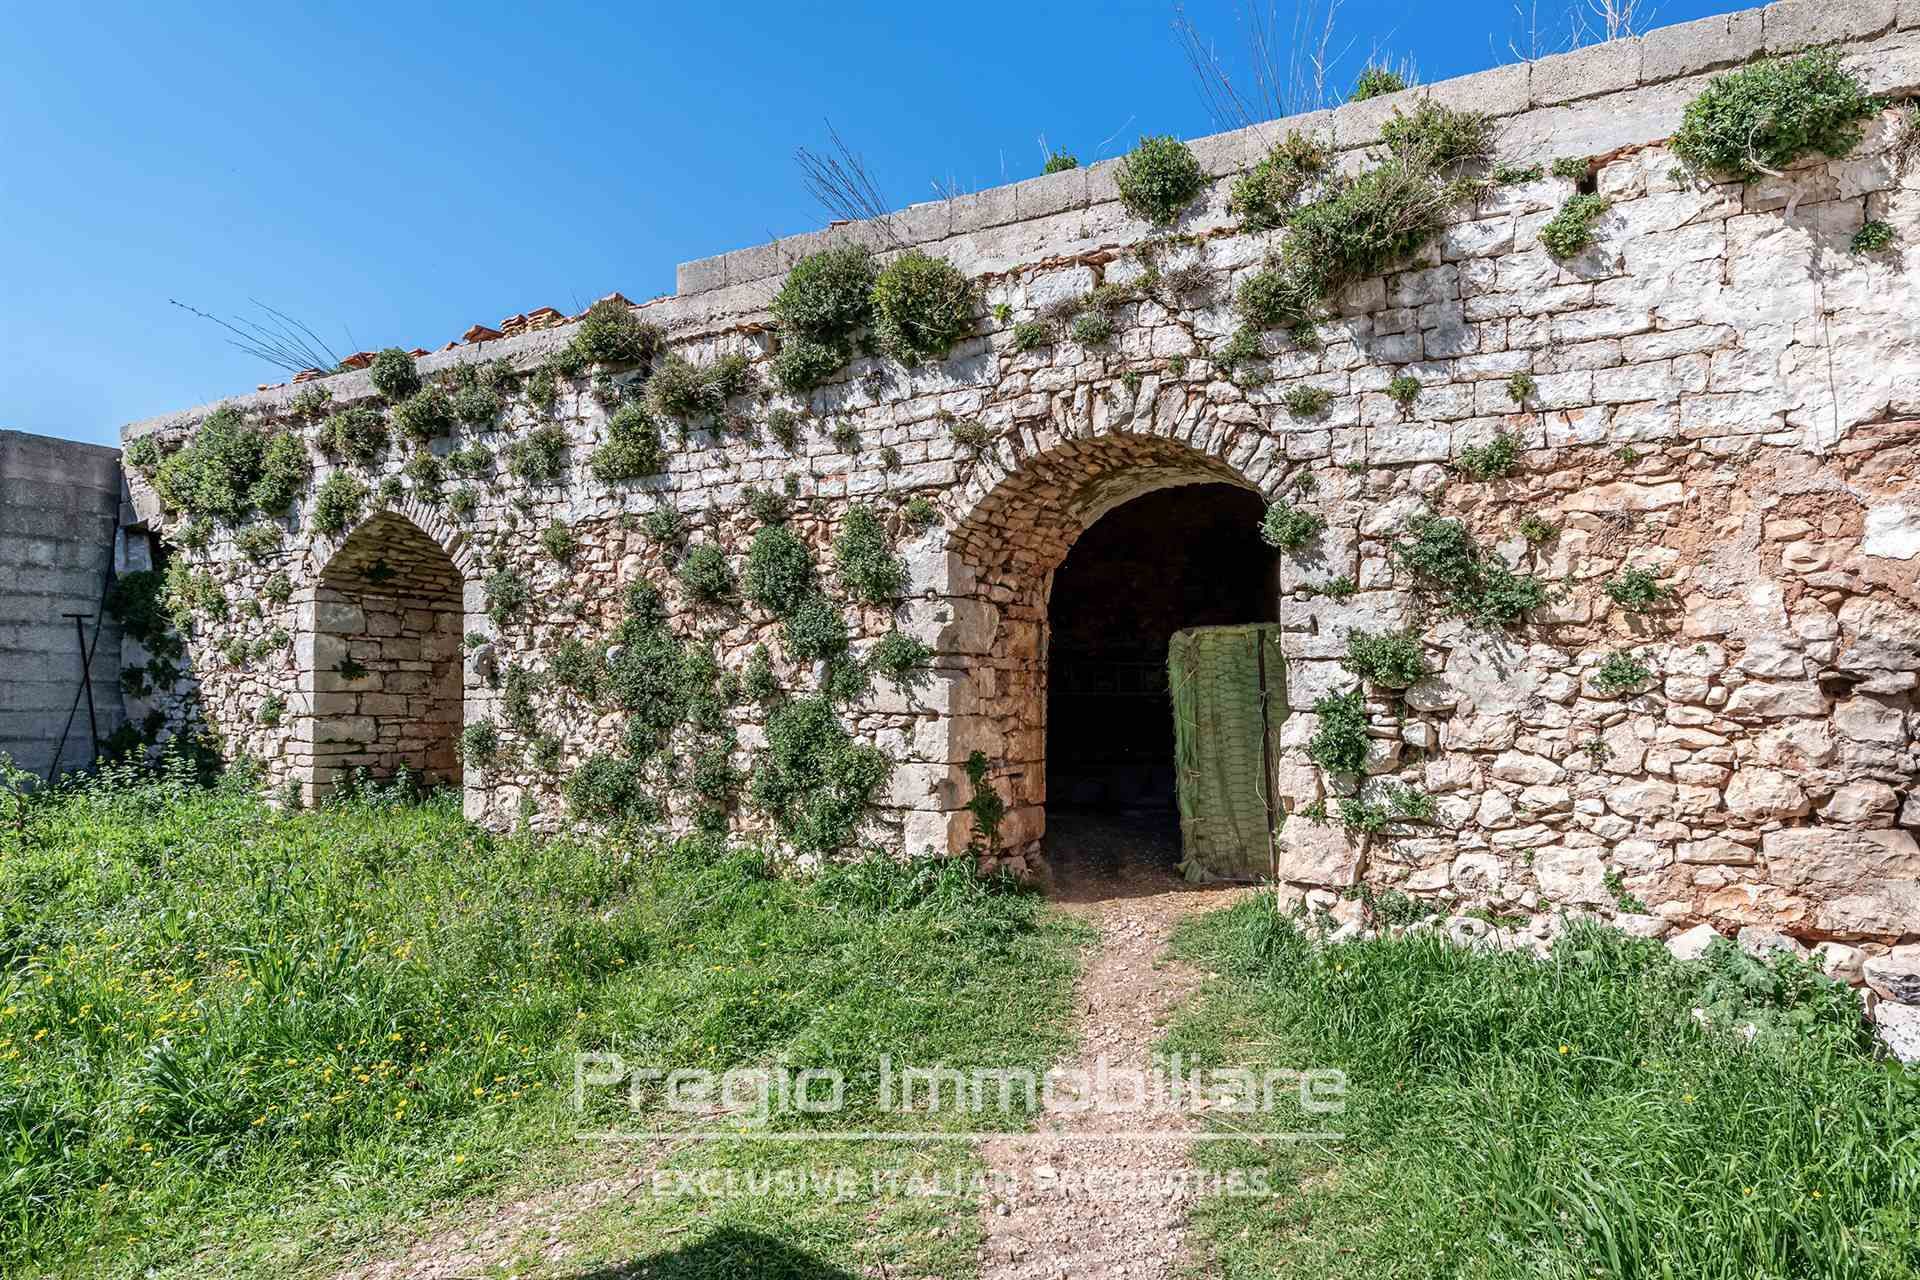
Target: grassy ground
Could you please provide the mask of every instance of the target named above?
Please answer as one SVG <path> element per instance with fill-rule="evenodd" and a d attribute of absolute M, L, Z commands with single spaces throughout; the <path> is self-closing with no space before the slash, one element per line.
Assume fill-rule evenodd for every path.
<path fill-rule="evenodd" d="M 575 1049 L 612 1050 L 650 1065 L 711 1068 L 773 1062 L 846 1068 L 851 1108 L 821 1125 L 873 1124 L 873 1063 L 885 1052 L 904 1062 L 1043 1066 L 1063 1047 L 1078 933 L 1032 897 L 979 881 L 966 866 L 855 864 L 806 879 L 776 877 L 752 854 L 626 851 L 566 841 L 492 837 L 462 822 L 454 800 L 413 803 L 377 795 L 317 813 L 272 814 L 242 787 L 115 777 L 35 806 L 24 832 L 0 833 L 0 1274 L 261 1275 L 316 1268 L 392 1226 L 541 1172 L 559 1179 L 638 1154 L 583 1148 L 569 1100 Z M 736 1275 L 743 1249 L 767 1275 L 824 1276 L 873 1256 L 928 1275 L 970 1259 L 971 1204 L 944 1235 L 936 1225 L 951 1206 L 806 1198 L 789 1201 L 637 1197 L 578 1224 L 580 1262 L 656 1258 L 656 1276 Z M 940 1165 L 966 1148 L 688 1143 L 661 1157 L 684 1167 L 804 1163 Z M 593 1101 L 588 1126 L 644 1127 L 659 1117 L 628 1114 L 623 1090 Z"/>
<path fill-rule="evenodd" d="M 1727 948 L 1700 965 L 1677 965 L 1660 946 L 1597 931 L 1571 933 L 1546 964 L 1527 956 L 1476 954 L 1424 935 L 1315 950 L 1264 901 L 1193 920 L 1176 942 L 1181 954 L 1218 975 L 1165 1046 L 1217 1064 L 1343 1068 L 1349 1078 L 1346 1112 L 1333 1116 L 1280 1115 L 1265 1129 L 1337 1128 L 1345 1140 L 1316 1146 L 1199 1144 L 1204 1167 L 1264 1169 L 1276 1191 L 1270 1199 L 1213 1199 L 1202 1204 L 1193 1235 L 1212 1256 L 1206 1275 L 1278 1277 L 1888 1277 L 1920 1274 L 1920 1075 L 1872 1060 L 1852 995 L 1799 967 L 1768 969 Z M 1751 1044 L 1724 1029 L 1752 1020 L 1759 1029 Z M 1695 1006 L 1711 1010 L 1712 1031 L 1690 1015 Z"/>

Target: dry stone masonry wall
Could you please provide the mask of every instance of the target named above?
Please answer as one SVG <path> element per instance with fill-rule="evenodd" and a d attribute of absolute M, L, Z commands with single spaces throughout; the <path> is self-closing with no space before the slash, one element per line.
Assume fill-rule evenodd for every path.
<path fill-rule="evenodd" d="M 457 413 L 426 407 L 419 451 L 398 437 L 355 462 L 330 434 L 343 409 L 383 410 L 373 370 L 226 401 L 248 421 L 292 434 L 313 474 L 267 538 L 216 520 L 201 546 L 175 551 L 228 605 L 195 621 L 189 642 L 207 724 L 311 796 L 347 766 L 399 760 L 451 777 L 456 729 L 470 813 L 545 827 L 616 815 L 774 835 L 807 856 L 862 842 L 915 855 L 975 848 L 1018 869 L 1035 864 L 1044 830 L 1047 601 L 1051 575 L 1082 530 L 1120 502 L 1166 486 L 1227 481 L 1259 492 L 1320 525 L 1281 557 L 1289 701 L 1277 874 L 1293 896 L 1350 924 L 1388 893 L 1435 904 L 1522 941 L 1556 911 L 1589 909 L 1656 937 L 1694 927 L 1770 929 L 1896 968 L 1920 925 L 1915 679 L 1920 660 L 1920 176 L 1905 175 L 1902 98 L 1920 85 L 1920 7 L 1887 3 L 1777 5 L 1193 143 L 1205 190 L 1168 232 L 1129 212 L 1105 163 L 684 266 L 678 295 L 630 312 L 663 332 L 605 360 L 583 358 L 579 324 L 484 340 L 416 361 L 419 379 L 445 379 Z M 1285 250 L 1287 229 L 1250 231 L 1228 206 L 1234 183 L 1292 129 L 1328 142 L 1337 172 L 1360 173 L 1388 123 L 1424 102 L 1489 113 L 1504 176 L 1449 213 L 1444 229 L 1387 269 L 1342 285 L 1312 344 L 1275 327 L 1248 350 L 1235 294 Z M 909 363 L 848 348 L 823 386 L 801 397 L 767 389 L 784 342 L 768 308 L 789 269 L 808 254 L 852 243 L 896 259 L 908 243 L 954 264 L 974 285 L 970 330 L 943 356 Z M 1715 72 L 1828 42 L 1884 101 L 1852 150 L 1737 181 L 1683 173 L 1668 140 Z M 1457 531 L 1546 594 L 1511 627 L 1449 614 L 1420 546 Z M 1350 640 L 1413 628 L 1423 675 L 1403 690 L 1353 674 Z M 204 409 L 130 427 L 159 444 L 133 478 L 142 512 L 177 536 L 187 523 L 158 499 L 151 468 L 201 427 Z M 1330 772 L 1311 755 L 1335 698 L 1360 690 L 1365 766 Z M 1598 196 L 1588 247 L 1554 257 L 1541 230 L 1580 193 Z M 291 630 L 294 643 L 237 667 L 223 656 L 235 627 Z M 1093 306 L 1111 323 L 1067 332 L 1034 327 Z M 507 362 L 498 413 L 464 400 Z M 868 571 L 897 557 L 897 589 Z M 1892 243 L 1860 251 L 1873 225 Z"/>

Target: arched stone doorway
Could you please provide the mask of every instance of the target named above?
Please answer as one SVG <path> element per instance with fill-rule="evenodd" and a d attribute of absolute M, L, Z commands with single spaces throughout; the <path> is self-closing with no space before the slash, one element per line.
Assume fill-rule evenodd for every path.
<path fill-rule="evenodd" d="M 318 569 L 300 605 L 299 658 L 311 701 L 296 736 L 297 772 L 306 801 L 320 800 L 362 768 L 375 778 L 387 778 L 403 767 L 430 785 L 459 785 L 462 777 L 458 746 L 464 715 L 465 554 L 457 536 L 439 540 L 399 511 L 375 513 L 337 543 L 315 545 L 313 556 Z"/>
<path fill-rule="evenodd" d="M 1263 505 L 1258 493 L 1226 483 L 1203 483 L 1158 490 L 1116 507 L 1086 530 L 1054 573 L 1049 602 L 1046 726 L 1047 813 L 1050 831 L 1058 835 L 1063 820 L 1125 819 L 1125 827 L 1152 841 L 1168 862 L 1176 856 L 1177 813 L 1173 720 L 1167 672 L 1169 641 L 1183 628 L 1271 621 L 1276 616 L 1275 556 L 1258 535 Z"/>
<path fill-rule="evenodd" d="M 1047 831 L 1051 773 L 1048 750 L 1050 607 L 1058 571 L 1084 535 L 1105 517 L 1146 496 L 1178 490 L 1219 495 L 1230 488 L 1256 528 L 1263 502 L 1258 478 L 1239 469 L 1254 443 L 1221 435 L 1202 441 L 1206 428 L 1185 422 L 1195 441 L 1128 431 L 1034 442 L 1043 446 L 1014 459 L 990 457 L 970 480 L 961 519 L 948 540 L 946 609 L 952 616 L 940 650 L 965 655 L 965 672 L 947 688 L 948 755 L 956 763 L 977 748 L 997 765 L 988 777 L 1007 803 L 999 853 L 1014 863 L 1032 862 Z M 1252 569 L 1265 618 L 1272 618 L 1273 585 L 1270 560 Z M 956 849 L 966 844 L 969 816 L 962 811 L 950 817 L 949 844 Z M 1164 572 L 1191 572 L 1168 563 Z"/>

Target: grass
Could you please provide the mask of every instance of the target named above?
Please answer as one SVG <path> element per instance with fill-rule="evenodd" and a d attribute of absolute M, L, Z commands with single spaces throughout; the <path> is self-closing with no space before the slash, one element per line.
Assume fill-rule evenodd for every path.
<path fill-rule="evenodd" d="M 1163 1046 L 1206 1063 L 1344 1070 L 1347 1108 L 1339 1116 L 1263 1117 L 1262 1128 L 1337 1129 L 1338 1144 L 1196 1143 L 1202 1169 L 1261 1169 L 1276 1191 L 1270 1199 L 1203 1198 L 1191 1228 L 1213 1275 L 1225 1277 L 1854 1277 L 1912 1275 L 1920 1265 L 1920 1074 L 1873 1061 L 1852 994 L 1797 963 L 1770 969 L 1723 943 L 1702 964 L 1680 965 L 1658 945 L 1583 926 L 1570 931 L 1545 963 L 1523 954 L 1470 952 L 1429 934 L 1317 949 L 1260 899 L 1191 921 L 1175 939 L 1178 953 L 1217 975 Z M 1760 1029 L 1750 1045 L 1733 1029 L 1751 1020 Z M 1696 1005 L 1709 1010 L 1709 1027 L 1689 1014 Z"/>
<path fill-rule="evenodd" d="M 671 1068 L 788 1062 L 847 1069 L 849 1110 L 819 1122 L 856 1127 L 871 1123 L 876 1060 L 1043 1066 L 1062 1048 L 1077 931 L 1030 897 L 954 863 L 849 863 L 808 878 L 777 875 L 753 852 L 496 836 L 464 823 L 453 795 L 415 802 L 393 787 L 309 813 L 272 812 L 235 776 L 204 790 L 179 772 L 155 779 L 119 773 L 36 800 L 23 830 L 0 835 L 0 1271 L 10 1276 L 271 1276 L 323 1266 L 403 1220 L 417 1221 L 538 1174 L 603 1173 L 608 1152 L 581 1150 L 568 1097 L 576 1049 L 609 1050 Z M 642 1199 L 630 1220 L 578 1224 L 623 1258 L 694 1247 L 719 1232 L 752 1229 L 771 1250 L 844 1258 L 866 1248 L 927 1275 L 973 1247 L 971 1211 L 953 1215 L 961 1229 L 935 1236 L 919 1204 L 861 1199 L 775 1209 L 764 1203 Z M 767 1143 L 731 1150 L 694 1142 L 666 1159 L 671 1165 L 807 1163 L 829 1159 L 823 1145 Z M 908 1153 L 833 1144 L 832 1160 L 856 1167 L 960 1159 L 964 1149 L 928 1144 Z M 592 1122 L 644 1126 L 612 1089 L 592 1107 Z M 712 1248 L 713 1267 L 662 1274 L 725 1275 L 727 1249 Z"/>

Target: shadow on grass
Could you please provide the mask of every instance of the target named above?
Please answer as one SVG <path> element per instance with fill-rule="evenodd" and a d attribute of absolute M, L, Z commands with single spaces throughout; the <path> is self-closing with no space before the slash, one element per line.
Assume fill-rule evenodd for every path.
<path fill-rule="evenodd" d="M 634 1258 L 577 1275 L 573 1280 L 633 1280 L 644 1275 L 649 1280 L 739 1280 L 742 1276 L 762 1280 L 860 1280 L 856 1273 L 822 1260 L 780 1240 L 756 1231 L 724 1226 L 698 1241 L 675 1249 Z"/>

